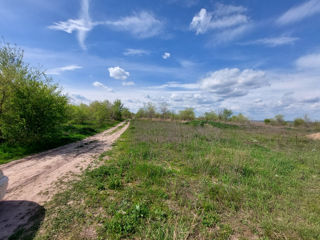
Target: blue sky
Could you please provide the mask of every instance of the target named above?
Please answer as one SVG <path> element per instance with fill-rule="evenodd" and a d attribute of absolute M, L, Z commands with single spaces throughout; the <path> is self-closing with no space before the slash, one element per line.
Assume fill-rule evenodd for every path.
<path fill-rule="evenodd" d="M 59 83 L 65 93 L 76 103 L 107 99 L 111 101 L 120 98 L 133 112 L 149 101 L 157 105 L 166 102 L 172 110 L 178 111 L 187 107 L 193 107 L 198 114 L 208 111 L 229 108 L 236 113 L 241 112 L 253 119 L 263 119 L 281 113 L 289 120 L 307 114 L 313 119 L 320 119 L 320 0 L 277 0 L 261 1 L 167 0 L 156 1 L 144 0 L 57 0 L 53 1 L 33 0 L 0 0 L 0 34 L 6 41 L 17 45 L 25 50 L 25 60 L 33 66 L 39 67 Z"/>

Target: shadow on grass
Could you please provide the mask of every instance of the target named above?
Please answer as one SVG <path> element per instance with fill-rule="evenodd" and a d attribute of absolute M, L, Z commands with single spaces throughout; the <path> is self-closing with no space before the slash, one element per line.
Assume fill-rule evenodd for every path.
<path fill-rule="evenodd" d="M 45 216 L 45 211 L 44 207 L 34 202 L 20 200 L 22 201 L 0 201 L 0 239 L 33 239 L 37 232 Z"/>

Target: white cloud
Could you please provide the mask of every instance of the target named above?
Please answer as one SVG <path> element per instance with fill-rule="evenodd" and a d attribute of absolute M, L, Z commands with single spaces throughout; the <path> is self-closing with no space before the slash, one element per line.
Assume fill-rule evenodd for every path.
<path fill-rule="evenodd" d="M 57 22 L 47 28 L 49 28 L 55 30 L 60 30 L 66 32 L 70 34 L 75 31 L 77 32 L 77 38 L 80 45 L 82 49 L 86 49 L 85 42 L 86 37 L 88 32 L 90 32 L 94 26 L 94 24 L 91 20 L 90 16 L 89 15 L 89 0 L 82 0 L 81 3 L 81 10 L 78 19 L 70 19 L 66 21 L 63 21 Z"/>
<path fill-rule="evenodd" d="M 120 31 L 125 31 L 129 32 L 133 35 L 138 38 L 147 38 L 152 37 L 158 35 L 163 32 L 164 23 L 155 17 L 151 13 L 143 11 L 132 16 L 124 17 L 114 21 L 92 21 L 89 12 L 89 5 L 90 0 L 81 0 L 81 10 L 79 14 L 79 18 L 75 19 L 69 19 L 66 21 L 62 21 L 56 22 L 52 25 L 48 26 L 49 29 L 63 31 L 69 33 L 77 32 L 77 38 L 80 45 L 82 49 L 86 50 L 85 40 L 89 32 L 96 26 L 103 25 L 111 27 L 115 30 Z"/>
<path fill-rule="evenodd" d="M 231 97 L 237 97 L 247 95 L 251 89 L 255 89 L 260 88 L 269 84 L 266 78 L 266 73 L 263 71 L 258 71 L 250 69 L 245 69 L 241 71 L 240 69 L 236 68 L 230 69 L 226 68 L 224 69 L 209 73 L 206 77 L 200 80 L 200 88 L 205 91 L 207 91 L 226 98 Z"/>
<path fill-rule="evenodd" d="M 318 0 L 310 0 L 302 4 L 291 8 L 280 17 L 276 20 L 279 25 L 284 25 L 289 24 L 303 20 L 305 18 L 310 17 L 316 14 L 320 13 L 320 1 Z"/>
<path fill-rule="evenodd" d="M 97 87 L 102 88 L 110 92 L 114 91 L 113 90 L 107 86 L 100 82 L 96 81 L 93 83 L 94 88 L 95 87 Z"/>
<path fill-rule="evenodd" d="M 122 82 L 122 85 L 125 86 L 132 86 L 136 84 L 132 81 L 127 81 L 129 82 Z"/>
<path fill-rule="evenodd" d="M 295 42 L 299 40 L 299 38 L 286 36 L 279 36 L 281 37 L 265 38 L 264 38 L 252 41 L 243 44 L 245 45 L 254 44 L 261 45 L 265 45 L 271 47 L 276 47 L 278 46 L 294 44 Z"/>
<path fill-rule="evenodd" d="M 243 35 L 247 32 L 252 28 L 252 26 L 251 24 L 247 24 L 245 25 L 241 25 L 237 27 L 224 30 L 225 31 L 222 31 L 214 37 L 212 42 L 210 42 L 214 45 L 231 41 Z"/>
<path fill-rule="evenodd" d="M 75 65 L 67 65 L 67 66 L 56 68 L 50 69 L 46 71 L 47 74 L 52 75 L 59 75 L 63 72 L 68 71 L 73 71 L 79 69 L 83 68 L 81 67 L 83 66 Z"/>
<path fill-rule="evenodd" d="M 301 69 L 320 69 L 320 53 L 315 53 L 317 54 L 311 54 L 303 56 L 296 60 L 296 66 Z"/>
<path fill-rule="evenodd" d="M 115 79 L 122 80 L 126 80 L 130 75 L 130 73 L 125 71 L 125 70 L 121 68 L 118 66 L 114 67 L 112 67 L 108 68 L 110 77 Z"/>
<path fill-rule="evenodd" d="M 118 20 L 101 22 L 101 24 L 105 24 L 105 25 L 113 27 L 114 30 L 121 31 L 125 31 L 129 32 L 134 36 L 138 38 L 147 38 L 152 37 L 158 35 L 163 32 L 164 23 L 158 19 L 151 13 L 144 11 L 143 11 L 139 13 L 135 13 L 133 16 L 124 17 Z"/>
<path fill-rule="evenodd" d="M 245 13 L 247 9 L 241 6 L 225 5 L 221 4 L 217 4 L 216 10 L 212 12 L 208 12 L 206 9 L 202 8 L 199 13 L 194 16 L 190 25 L 190 29 L 195 31 L 197 35 L 205 33 L 210 30 L 214 30 L 225 29 L 239 26 L 248 23 L 249 19 Z"/>
<path fill-rule="evenodd" d="M 133 49 L 129 48 L 124 51 L 126 52 L 123 52 L 123 55 L 128 56 L 133 56 L 138 55 L 136 56 L 148 55 L 150 52 L 146 50 L 142 49 Z"/>
<path fill-rule="evenodd" d="M 169 52 L 165 52 L 162 56 L 163 59 L 167 59 L 171 57 L 171 54 Z"/>

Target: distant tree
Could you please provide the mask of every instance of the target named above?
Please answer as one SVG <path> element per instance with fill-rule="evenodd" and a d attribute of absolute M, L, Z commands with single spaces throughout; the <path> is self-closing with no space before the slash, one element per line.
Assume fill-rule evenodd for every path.
<path fill-rule="evenodd" d="M 121 101 L 122 100 L 117 99 L 119 100 L 115 100 L 112 107 L 112 117 L 114 120 L 118 120 L 118 121 L 122 120 L 122 115 L 123 105 Z"/>
<path fill-rule="evenodd" d="M 213 121 L 218 120 L 218 115 L 213 111 L 209 111 L 211 112 L 205 112 L 204 117 L 205 120 L 208 121 Z"/>
<path fill-rule="evenodd" d="M 274 117 L 274 118 L 277 123 L 281 125 L 285 125 L 286 123 L 285 119 L 284 121 L 284 116 L 280 114 L 279 114 Z"/>
<path fill-rule="evenodd" d="M 226 109 L 227 108 L 223 109 L 224 110 L 220 111 L 219 115 L 219 119 L 225 121 L 231 120 L 230 119 L 233 113 L 232 110 Z"/>
<path fill-rule="evenodd" d="M 112 105 L 108 100 L 102 102 L 96 101 L 92 102 L 89 107 L 90 115 L 91 118 L 96 122 L 101 125 L 109 119 L 111 119 L 112 115 Z"/>
<path fill-rule="evenodd" d="M 244 123 L 249 121 L 249 119 L 241 113 L 237 114 L 239 115 L 235 115 L 231 117 L 231 121 Z"/>
<path fill-rule="evenodd" d="M 304 125 L 306 124 L 304 123 L 306 123 L 304 119 L 300 118 L 296 118 L 295 120 L 294 118 L 294 126 L 297 127 Z"/>
<path fill-rule="evenodd" d="M 267 124 L 271 124 L 271 119 L 264 119 L 264 123 Z"/>
<path fill-rule="evenodd" d="M 195 119 L 195 115 L 194 110 L 193 108 L 186 108 L 186 109 L 179 112 L 179 118 L 182 120 L 193 120 Z"/>
<path fill-rule="evenodd" d="M 154 118 L 156 115 L 156 107 L 150 102 L 148 103 L 144 106 L 145 112 L 147 118 Z"/>
<path fill-rule="evenodd" d="M 144 108 L 140 108 L 136 114 L 136 118 L 142 118 L 146 117 L 146 113 Z"/>
<path fill-rule="evenodd" d="M 169 118 L 170 114 L 170 112 L 168 108 L 168 103 L 164 102 L 163 101 L 160 105 L 160 110 L 161 118 L 165 119 Z"/>
<path fill-rule="evenodd" d="M 123 108 L 122 113 L 123 120 L 124 119 L 128 119 L 132 118 L 132 114 L 129 110 L 128 108 Z"/>

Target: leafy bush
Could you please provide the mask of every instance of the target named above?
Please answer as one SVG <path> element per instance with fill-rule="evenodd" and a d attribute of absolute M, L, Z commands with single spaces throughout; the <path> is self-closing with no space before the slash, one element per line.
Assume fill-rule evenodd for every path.
<path fill-rule="evenodd" d="M 296 118 L 294 121 L 294 126 L 297 127 L 304 125 L 305 123 L 304 119 L 300 118 Z"/>
<path fill-rule="evenodd" d="M 7 45 L 0 48 L 0 130 L 0 136 L 5 140 L 12 143 L 22 143 L 26 144 L 39 142 L 45 139 L 51 138 L 59 134 L 63 123 L 67 120 L 67 97 L 62 94 L 57 85 L 53 84 L 49 78 L 43 72 L 31 68 L 23 62 L 23 51 L 19 49 Z"/>

